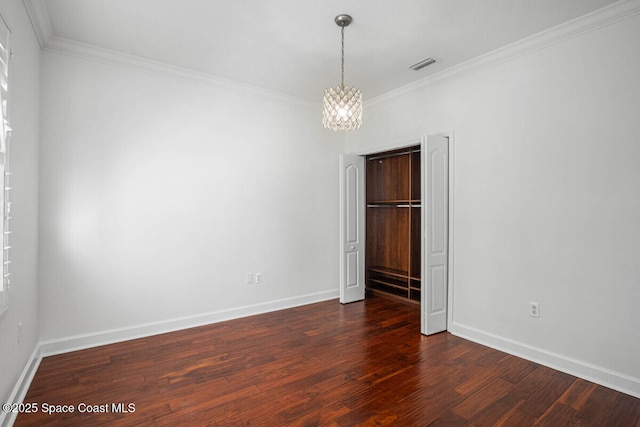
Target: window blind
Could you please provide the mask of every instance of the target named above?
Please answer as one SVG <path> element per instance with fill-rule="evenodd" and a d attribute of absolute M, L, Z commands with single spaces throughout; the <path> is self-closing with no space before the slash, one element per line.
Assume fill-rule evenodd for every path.
<path fill-rule="evenodd" d="M 0 188 L 0 205 L 2 209 L 2 224 L 1 228 L 2 242 L 2 280 L 0 284 L 0 316 L 6 311 L 8 306 L 8 291 L 10 287 L 11 241 L 11 232 L 10 228 L 11 216 L 11 175 L 9 167 L 9 142 L 11 134 L 11 129 L 9 121 L 9 63 L 12 54 L 9 46 L 11 30 L 4 19 L 0 14 L 0 110 L 2 117 L 0 121 Z"/>

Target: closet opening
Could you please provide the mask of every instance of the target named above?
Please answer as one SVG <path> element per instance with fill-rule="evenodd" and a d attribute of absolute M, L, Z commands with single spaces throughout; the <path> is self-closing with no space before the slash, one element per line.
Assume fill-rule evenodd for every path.
<path fill-rule="evenodd" d="M 342 304 L 363 300 L 366 294 L 377 294 L 421 305 L 421 332 L 426 335 L 446 330 L 451 302 L 447 297 L 452 290 L 449 286 L 449 203 L 449 137 L 441 135 L 427 135 L 419 145 L 366 155 L 340 154 L 340 300 Z"/>
<path fill-rule="evenodd" d="M 422 216 L 421 161 L 420 144 L 410 147 L 372 154 L 365 156 L 365 197 L 366 201 L 365 224 L 365 287 L 367 296 L 372 294 L 399 299 L 416 304 L 420 304 L 422 287 L 421 280 L 421 220 Z"/>

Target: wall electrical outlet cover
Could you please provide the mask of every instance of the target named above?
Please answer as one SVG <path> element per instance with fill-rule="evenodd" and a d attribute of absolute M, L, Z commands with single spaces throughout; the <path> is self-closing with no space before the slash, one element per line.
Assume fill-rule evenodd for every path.
<path fill-rule="evenodd" d="M 251 273 L 246 273 L 246 276 L 245 283 L 248 285 L 253 283 L 253 274 Z"/>
<path fill-rule="evenodd" d="M 540 316 L 540 304 L 536 302 L 530 302 L 529 305 L 529 314 L 531 317 L 535 317 L 539 318 Z"/>
<path fill-rule="evenodd" d="M 263 279 L 262 272 L 261 274 L 260 272 L 255 274 L 255 280 L 256 284 L 262 284 Z"/>

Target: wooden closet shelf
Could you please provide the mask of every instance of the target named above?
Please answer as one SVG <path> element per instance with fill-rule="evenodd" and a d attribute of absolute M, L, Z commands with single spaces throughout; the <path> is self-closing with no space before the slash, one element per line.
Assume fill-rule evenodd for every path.
<path fill-rule="evenodd" d="M 408 286 L 407 282 L 401 280 L 390 278 L 370 278 L 369 283 L 372 287 L 376 288 L 375 284 L 402 290 L 406 293 Z"/>
<path fill-rule="evenodd" d="M 404 279 L 406 280 L 408 277 L 408 272 L 406 271 L 380 266 L 373 266 L 375 267 L 370 267 L 369 270 L 371 272 L 379 273 Z"/>
<path fill-rule="evenodd" d="M 367 202 L 368 205 L 374 204 L 377 205 L 386 205 L 407 204 L 420 204 L 422 200 L 418 199 L 398 199 L 396 200 L 375 200 Z"/>

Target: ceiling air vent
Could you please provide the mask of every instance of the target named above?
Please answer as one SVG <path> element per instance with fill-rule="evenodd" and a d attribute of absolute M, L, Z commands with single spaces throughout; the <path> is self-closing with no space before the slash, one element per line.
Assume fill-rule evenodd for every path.
<path fill-rule="evenodd" d="M 429 57 L 409 67 L 411 69 L 416 70 L 416 71 L 428 66 L 436 62 L 436 60 L 430 57 Z"/>

